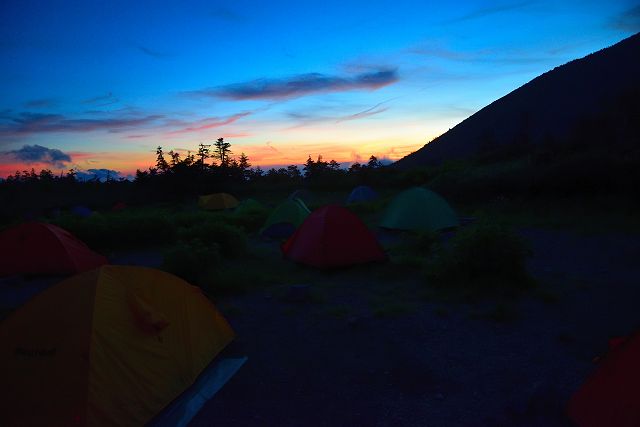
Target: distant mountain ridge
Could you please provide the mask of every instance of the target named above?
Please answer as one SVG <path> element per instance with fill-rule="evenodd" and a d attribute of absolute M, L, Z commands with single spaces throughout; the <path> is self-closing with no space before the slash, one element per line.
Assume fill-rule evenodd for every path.
<path fill-rule="evenodd" d="M 543 74 L 485 107 L 417 151 L 397 161 L 393 166 L 404 169 L 441 164 L 445 161 L 472 157 L 486 151 L 499 149 L 524 138 L 534 144 L 546 139 L 563 140 L 581 119 L 597 115 L 627 92 L 640 89 L 640 32 L 612 46 L 565 64 Z"/>

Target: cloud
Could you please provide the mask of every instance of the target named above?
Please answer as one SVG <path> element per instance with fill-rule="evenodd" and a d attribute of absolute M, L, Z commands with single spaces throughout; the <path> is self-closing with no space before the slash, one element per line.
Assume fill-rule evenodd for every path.
<path fill-rule="evenodd" d="M 38 99 L 30 100 L 23 105 L 27 108 L 49 108 L 53 107 L 56 103 L 54 99 L 50 98 L 45 98 L 41 99 Z"/>
<path fill-rule="evenodd" d="M 283 79 L 261 79 L 248 82 L 233 84 L 216 88 L 205 89 L 189 93 L 193 95 L 224 98 L 234 100 L 278 100 L 295 98 L 318 93 L 324 93 L 340 91 L 361 90 L 374 90 L 397 82 L 399 78 L 396 69 L 386 68 L 371 72 L 362 73 L 352 77 L 332 76 L 319 73 L 310 73 Z"/>
<path fill-rule="evenodd" d="M 161 115 L 148 115 L 140 117 L 112 117 L 96 119 L 92 118 L 75 119 L 56 114 L 23 112 L 10 118 L 8 122 L 0 123 L 0 136 L 17 136 L 40 133 L 57 132 L 83 132 L 100 131 L 117 132 L 153 123 L 165 117 Z"/>
<path fill-rule="evenodd" d="M 382 113 L 388 110 L 388 107 L 380 107 L 386 102 L 381 102 L 372 107 L 354 114 L 348 115 L 340 118 L 335 121 L 340 122 L 354 120 L 372 116 L 378 114 Z"/>
<path fill-rule="evenodd" d="M 234 22 L 240 22 L 246 19 L 233 10 L 232 10 L 227 7 L 219 5 L 210 12 L 210 16 L 217 19 L 225 21 Z"/>
<path fill-rule="evenodd" d="M 172 135 L 192 132 L 196 132 L 221 127 L 233 123 L 242 118 L 251 115 L 251 112 L 241 112 L 225 118 L 220 118 L 216 117 L 199 120 L 185 125 L 184 122 L 173 122 L 173 124 L 181 124 L 185 127 L 167 133 L 167 135 Z"/>
<path fill-rule="evenodd" d="M 114 104 L 120 101 L 110 91 L 106 94 L 97 96 L 83 100 L 82 101 L 83 104 L 90 104 L 93 106 L 100 107 Z"/>
<path fill-rule="evenodd" d="M 550 56 L 533 56 L 520 49 L 479 49 L 475 51 L 460 51 L 446 48 L 429 46 L 420 46 L 409 49 L 410 53 L 431 58 L 441 59 L 449 61 L 473 63 L 485 63 L 506 65 L 531 64 L 542 63 L 555 60 L 554 56 L 557 52 L 549 52 Z"/>
<path fill-rule="evenodd" d="M 58 168 L 64 168 L 66 163 L 71 161 L 71 156 L 58 149 L 52 149 L 38 145 L 24 145 L 23 147 L 17 150 L 7 151 L 0 153 L 2 156 L 11 160 L 23 162 L 27 164 L 42 163 L 48 164 Z"/>
<path fill-rule="evenodd" d="M 140 51 L 146 55 L 159 59 L 169 58 L 175 55 L 165 52 L 163 52 L 153 49 L 140 45 L 136 45 L 136 48 Z"/>
<path fill-rule="evenodd" d="M 630 31 L 635 32 L 640 31 L 640 5 L 639 5 L 627 10 L 623 13 L 615 17 L 611 22 L 611 26 L 616 29 L 626 31 Z"/>
<path fill-rule="evenodd" d="M 448 21 L 448 23 L 453 23 L 465 21 L 480 18 L 491 15 L 521 9 L 530 6 L 536 2 L 531 0 L 527 0 L 516 3 L 510 4 L 504 4 L 496 5 L 479 9 L 457 18 Z"/>

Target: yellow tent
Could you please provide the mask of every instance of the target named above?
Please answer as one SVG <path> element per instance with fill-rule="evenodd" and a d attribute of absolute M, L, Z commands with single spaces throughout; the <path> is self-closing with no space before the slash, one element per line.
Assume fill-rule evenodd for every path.
<path fill-rule="evenodd" d="M 211 195 L 199 196 L 198 206 L 203 209 L 212 210 L 222 210 L 226 209 L 235 208 L 239 203 L 237 199 L 233 196 L 227 193 L 216 193 Z"/>
<path fill-rule="evenodd" d="M 0 401 L 0 425 L 131 426 L 144 425 L 193 384 L 201 373 L 234 337 L 234 333 L 226 321 L 199 289 L 170 274 L 149 268 L 107 265 L 72 277 L 42 292 L 0 324 L 0 373 L 3 395 Z"/>

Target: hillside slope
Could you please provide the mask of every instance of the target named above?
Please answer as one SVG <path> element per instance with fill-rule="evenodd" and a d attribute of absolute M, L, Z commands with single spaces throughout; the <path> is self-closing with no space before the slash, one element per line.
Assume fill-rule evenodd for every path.
<path fill-rule="evenodd" d="M 563 141 L 582 119 L 597 117 L 626 94 L 640 89 L 640 32 L 610 47 L 563 65 L 543 74 L 485 107 L 417 151 L 396 162 L 394 166 L 402 169 L 439 164 L 448 160 L 468 158 L 481 153 L 493 151 L 524 140 L 534 144 L 546 140 Z"/>

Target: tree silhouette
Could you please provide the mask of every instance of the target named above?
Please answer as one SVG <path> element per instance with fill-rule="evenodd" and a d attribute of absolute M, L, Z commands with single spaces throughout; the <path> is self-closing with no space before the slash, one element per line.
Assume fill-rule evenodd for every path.
<path fill-rule="evenodd" d="M 199 144 L 198 154 L 197 155 L 199 158 L 198 162 L 201 168 L 201 170 L 204 170 L 206 166 L 205 160 L 210 157 L 210 151 L 209 147 L 212 145 L 208 144 L 207 145 L 200 143 L 202 144 Z"/>
<path fill-rule="evenodd" d="M 213 157 L 220 161 L 220 166 L 225 167 L 229 166 L 230 159 L 230 155 L 232 154 L 230 147 L 232 147 L 230 143 L 225 142 L 223 138 L 219 138 L 213 143 L 214 148 L 214 152 Z"/>
<path fill-rule="evenodd" d="M 158 146 L 156 152 L 157 157 L 156 160 L 156 167 L 160 172 L 165 173 L 170 169 L 169 166 L 164 157 L 164 154 L 161 146 Z"/>

